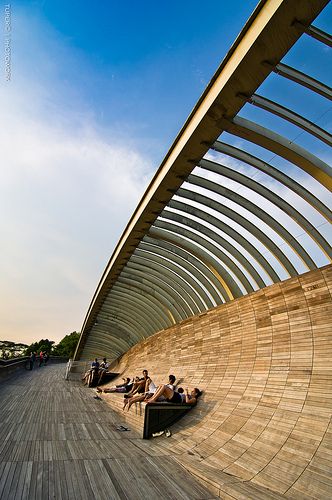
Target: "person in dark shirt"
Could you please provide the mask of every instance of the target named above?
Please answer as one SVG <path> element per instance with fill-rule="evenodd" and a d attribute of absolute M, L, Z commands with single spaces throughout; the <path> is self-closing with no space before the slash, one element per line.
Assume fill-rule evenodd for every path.
<path fill-rule="evenodd" d="M 30 365 L 30 369 L 31 371 L 34 367 L 34 365 L 36 358 L 36 356 L 34 352 L 32 352 L 31 351 L 29 361 Z"/>
<path fill-rule="evenodd" d="M 97 358 L 96 357 L 92 363 L 91 362 L 91 367 L 84 375 L 82 379 L 82 380 L 84 383 L 84 385 L 86 385 L 90 386 L 94 377 L 94 376 L 98 374 L 99 367 L 99 363 Z"/>

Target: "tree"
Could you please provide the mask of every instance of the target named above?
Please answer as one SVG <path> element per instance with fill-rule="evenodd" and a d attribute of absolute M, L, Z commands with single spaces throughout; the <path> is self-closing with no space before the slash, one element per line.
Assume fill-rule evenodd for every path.
<path fill-rule="evenodd" d="M 25 351 L 28 346 L 26 344 L 11 342 L 13 341 L 5 341 L 0 340 L 0 345 L 1 357 L 4 359 L 19 357 L 24 355 Z"/>
<path fill-rule="evenodd" d="M 25 355 L 30 355 L 31 352 L 35 352 L 38 353 L 42 351 L 43 352 L 47 352 L 51 354 L 53 348 L 53 344 L 55 344 L 55 342 L 48 339 L 41 339 L 40 341 L 32 343 L 30 346 L 28 346 L 25 352 Z"/>
<path fill-rule="evenodd" d="M 65 336 L 53 349 L 53 353 L 54 355 L 72 358 L 75 352 L 76 348 L 80 335 L 80 334 L 75 331 Z"/>

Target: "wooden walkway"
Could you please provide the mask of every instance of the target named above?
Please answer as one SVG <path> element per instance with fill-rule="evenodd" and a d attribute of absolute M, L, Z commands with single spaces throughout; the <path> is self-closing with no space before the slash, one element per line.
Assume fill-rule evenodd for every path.
<path fill-rule="evenodd" d="M 201 485 L 165 451 L 154 446 L 154 441 L 144 442 L 135 431 L 120 432 L 115 428 L 122 423 L 120 417 L 103 401 L 94 400 L 94 391 L 83 387 L 81 383 L 64 380 L 65 365 L 51 365 L 22 373 L 0 384 L 0 500 L 29 499 L 33 500 L 60 499 L 82 500 L 103 499 L 206 499 L 215 498 L 206 488 Z"/>

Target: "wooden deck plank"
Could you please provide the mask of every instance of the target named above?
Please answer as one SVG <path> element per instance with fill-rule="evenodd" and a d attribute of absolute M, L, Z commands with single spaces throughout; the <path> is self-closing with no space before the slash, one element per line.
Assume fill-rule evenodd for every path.
<path fill-rule="evenodd" d="M 176 473 L 182 478 L 183 472 L 181 466 L 170 466 L 171 472 L 167 471 L 167 462 L 155 470 L 147 460 L 150 455 L 145 448 L 138 445 L 142 441 L 139 435 L 133 430 L 123 433 L 116 430 L 116 425 L 124 420 L 113 412 L 106 403 L 95 400 L 93 391 L 73 382 L 69 383 L 62 378 L 64 366 L 50 365 L 39 370 L 22 374 L 0 385 L 0 434 L 3 438 L 0 442 L 0 500 L 89 500 L 93 498 L 104 499 L 138 500 L 135 492 L 140 491 L 141 497 L 145 497 L 146 491 L 150 492 L 153 498 L 172 498 L 182 498 L 177 486 L 164 478 L 170 473 L 176 478 Z M 202 492 L 201 498 L 207 499 L 212 496 L 207 489 L 193 481 L 189 487 L 191 493 L 183 498 L 197 498 L 197 490 Z M 148 480 L 141 469 L 150 466 L 154 472 L 154 479 L 149 481 L 149 487 L 144 483 Z M 162 474 L 161 485 L 158 485 L 157 474 Z M 3 405 L 4 400 L 9 403 L 9 411 Z M 137 470 L 138 476 L 133 485 L 133 478 Z M 139 478 L 144 476 L 144 482 Z"/>
<path fill-rule="evenodd" d="M 31 485 L 32 469 L 33 464 L 30 460 L 29 462 L 25 462 L 26 464 L 26 473 L 25 477 L 24 482 L 22 493 L 21 500 L 27 500 L 29 497 L 30 483 Z"/>

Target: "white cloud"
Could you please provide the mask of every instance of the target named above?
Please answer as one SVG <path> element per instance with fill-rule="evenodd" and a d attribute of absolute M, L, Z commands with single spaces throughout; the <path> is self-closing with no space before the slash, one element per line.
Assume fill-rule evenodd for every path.
<path fill-rule="evenodd" d="M 0 171 L 0 233 L 2 237 L 0 271 L 1 319 L 0 338 L 28 342 L 45 337 L 58 341 L 66 334 L 81 327 L 87 308 L 100 276 L 151 175 L 151 161 L 129 145 L 115 140 L 112 129 L 101 129 L 95 122 L 93 113 L 83 105 L 78 91 L 60 78 L 60 70 L 55 61 L 61 66 L 74 57 L 52 33 L 47 56 L 42 41 L 47 34 L 38 23 L 30 33 L 34 62 L 38 64 L 38 71 L 34 72 L 17 50 L 12 81 L 2 85 L 0 95 L 3 124 L 0 133 L 0 144 L 2 160 Z M 17 14 L 16 25 L 22 28 L 17 34 L 17 44 L 26 43 L 26 18 Z M 82 66 L 81 78 L 87 77 Z M 61 61 L 55 55 L 60 49 Z M 68 93 L 62 92 L 66 86 Z"/>

